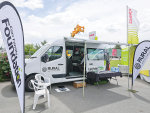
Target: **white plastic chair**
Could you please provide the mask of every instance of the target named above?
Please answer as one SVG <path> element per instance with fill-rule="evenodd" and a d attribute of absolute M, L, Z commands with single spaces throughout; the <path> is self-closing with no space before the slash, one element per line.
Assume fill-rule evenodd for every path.
<path fill-rule="evenodd" d="M 48 107 L 50 107 L 50 101 L 49 92 L 46 87 L 41 87 L 43 86 L 37 83 L 33 80 L 31 80 L 31 82 L 34 88 L 35 93 L 34 98 L 33 109 L 35 109 L 37 102 L 40 96 L 44 95 L 45 96 L 46 95 L 48 103 Z M 40 87 L 39 88 L 39 86 L 40 86 Z"/>
<path fill-rule="evenodd" d="M 45 77 L 41 74 L 37 74 L 36 73 L 35 78 L 38 82 L 39 83 L 45 83 L 45 84 L 47 87 L 50 86 L 50 94 L 51 92 L 51 85 L 50 78 Z M 42 79 L 40 78 L 44 78 L 44 82 Z"/>

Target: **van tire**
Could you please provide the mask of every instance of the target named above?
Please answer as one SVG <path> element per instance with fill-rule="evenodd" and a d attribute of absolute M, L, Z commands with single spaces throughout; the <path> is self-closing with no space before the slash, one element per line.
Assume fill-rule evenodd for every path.
<path fill-rule="evenodd" d="M 31 76 L 26 79 L 25 86 L 26 91 L 31 92 L 35 91 L 34 90 L 33 86 L 31 82 L 31 80 L 35 80 L 35 75 L 33 75 Z"/>

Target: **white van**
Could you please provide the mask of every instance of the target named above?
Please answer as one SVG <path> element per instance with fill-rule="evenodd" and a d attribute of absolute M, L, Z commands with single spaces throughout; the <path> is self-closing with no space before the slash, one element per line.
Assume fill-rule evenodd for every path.
<path fill-rule="evenodd" d="M 97 71 L 98 68 L 102 71 L 106 70 L 106 65 L 108 69 L 109 60 L 109 56 L 106 51 L 106 45 L 102 44 L 97 41 L 88 40 L 71 38 L 63 38 L 65 39 L 60 39 L 55 41 L 50 45 L 45 45 L 43 46 L 37 51 L 28 59 L 25 59 L 25 86 L 27 91 L 33 91 L 33 86 L 32 88 L 31 80 L 35 78 L 35 74 L 40 73 L 46 77 L 50 78 L 52 84 L 56 83 L 72 81 L 81 80 L 83 80 L 83 72 L 80 71 L 78 67 L 78 62 L 80 58 L 80 54 L 82 51 L 85 55 L 86 64 L 86 72 L 91 71 Z M 46 61 L 46 56 L 48 56 L 48 58 Z"/>

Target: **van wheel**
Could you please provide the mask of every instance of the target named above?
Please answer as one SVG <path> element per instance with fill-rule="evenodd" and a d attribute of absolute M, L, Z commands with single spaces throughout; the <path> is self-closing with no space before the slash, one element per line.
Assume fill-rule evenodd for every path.
<path fill-rule="evenodd" d="M 31 92 L 35 91 L 34 90 L 33 86 L 31 82 L 31 80 L 35 80 L 35 75 L 31 75 L 33 76 L 28 77 L 25 83 L 25 87 L 26 91 Z"/>

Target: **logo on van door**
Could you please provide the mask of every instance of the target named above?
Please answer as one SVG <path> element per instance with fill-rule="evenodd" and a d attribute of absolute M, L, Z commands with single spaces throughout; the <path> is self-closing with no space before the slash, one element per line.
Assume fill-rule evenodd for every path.
<path fill-rule="evenodd" d="M 101 70 L 103 70 L 105 68 L 103 67 L 97 67 Z"/>
<path fill-rule="evenodd" d="M 47 70 L 46 66 L 45 68 L 44 66 L 42 69 L 43 72 L 46 72 Z"/>
<path fill-rule="evenodd" d="M 48 67 L 48 71 L 60 71 L 59 67 Z"/>
<path fill-rule="evenodd" d="M 91 71 L 97 71 L 98 68 L 96 67 L 91 67 L 93 68 L 88 68 L 89 73 Z"/>

